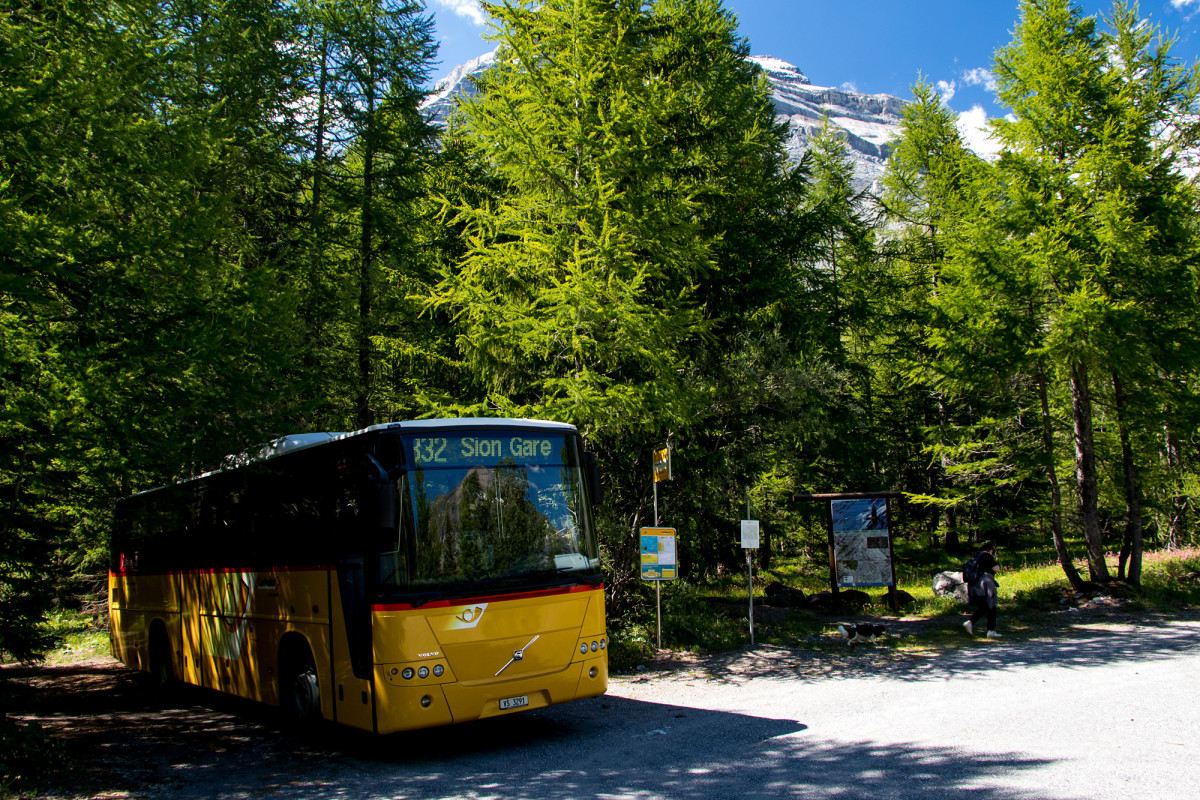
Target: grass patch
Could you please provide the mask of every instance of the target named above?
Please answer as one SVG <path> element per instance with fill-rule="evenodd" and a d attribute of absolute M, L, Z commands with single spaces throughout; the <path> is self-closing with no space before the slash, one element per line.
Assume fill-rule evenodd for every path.
<path fill-rule="evenodd" d="M 679 651 L 722 652 L 749 644 L 748 584 L 745 574 L 727 574 L 702 584 L 679 580 L 662 585 L 662 642 L 664 649 Z M 786 646 L 821 646 L 837 628 L 834 615 L 771 608 L 766 602 L 766 586 L 777 581 L 811 595 L 829 589 L 828 576 L 805 571 L 799 563 L 778 559 L 770 571 L 755 574 L 755 641 Z M 1061 567 L 1040 552 L 1020 553 L 1018 568 L 1004 564 L 999 574 L 1000 616 L 1012 632 L 1037 629 L 1037 618 L 1077 601 Z M 1129 600 L 1124 607 L 1132 611 L 1152 609 L 1162 611 L 1200 604 L 1200 550 L 1146 553 L 1140 589 L 1118 580 L 1096 593 Z M 610 666 L 616 672 L 627 671 L 653 660 L 657 651 L 654 590 L 649 584 L 641 586 L 641 598 L 621 620 L 612 620 Z M 962 616 L 967 607 L 951 598 L 934 595 L 931 578 L 940 571 L 959 569 L 961 565 L 944 556 L 923 566 L 897 567 L 898 588 L 914 597 L 899 613 L 908 618 L 936 619 Z M 927 650 L 961 645 L 964 640 L 957 626 L 933 626 L 918 639 L 888 637 L 881 644 L 901 650 Z M 871 602 L 859 611 L 844 609 L 841 615 L 892 616 L 885 588 L 865 590 Z M 1115 577 L 1118 562 L 1115 555 L 1109 558 L 1109 568 Z M 1086 577 L 1086 562 L 1076 565 Z"/>
<path fill-rule="evenodd" d="M 55 643 L 54 648 L 46 654 L 46 663 L 53 665 L 68 663 L 86 658 L 110 655 L 109 635 L 107 625 L 87 615 L 73 612 L 58 611 L 52 614 L 46 623 Z"/>

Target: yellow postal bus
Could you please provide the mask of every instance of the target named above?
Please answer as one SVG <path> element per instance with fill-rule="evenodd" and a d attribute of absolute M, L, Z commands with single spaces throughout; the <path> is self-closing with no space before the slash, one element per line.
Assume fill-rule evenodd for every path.
<path fill-rule="evenodd" d="M 281 707 L 294 721 L 324 719 L 379 733 L 454 723 L 599 695 L 607 689 L 607 645 L 603 592 L 591 506 L 599 491 L 598 470 L 573 425 L 510 419 L 454 419 L 392 423 L 344 434 L 310 434 L 280 439 L 241 464 L 127 498 L 117 506 L 109 576 L 112 650 L 116 658 L 165 682 L 178 680 Z"/>

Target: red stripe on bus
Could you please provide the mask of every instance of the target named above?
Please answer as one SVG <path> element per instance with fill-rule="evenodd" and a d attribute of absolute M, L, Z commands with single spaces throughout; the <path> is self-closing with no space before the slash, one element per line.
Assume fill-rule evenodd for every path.
<path fill-rule="evenodd" d="M 407 603 L 383 604 L 376 604 L 372 606 L 372 611 L 397 611 L 421 609 L 443 608 L 481 602 L 495 602 L 591 591 L 602 591 L 603 583 L 596 586 L 581 586 L 577 585 L 545 589 L 513 594 L 482 595 L 433 601 L 427 603 L 415 605 Z"/>
<path fill-rule="evenodd" d="M 126 570 L 109 570 L 110 575 L 117 576 L 121 575 L 152 577 L 174 575 L 205 575 L 247 573 L 298 572 L 317 572 L 335 569 L 331 566 L 280 566 L 256 568 L 221 568 L 178 570 L 143 571 L 134 569 Z"/>

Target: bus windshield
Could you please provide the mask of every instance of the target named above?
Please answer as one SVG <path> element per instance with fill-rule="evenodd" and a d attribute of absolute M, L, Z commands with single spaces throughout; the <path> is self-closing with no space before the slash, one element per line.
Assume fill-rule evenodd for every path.
<path fill-rule="evenodd" d="M 396 482 L 397 540 L 385 546 L 381 559 L 381 590 L 417 593 L 454 591 L 455 587 L 478 586 L 484 583 L 517 587 L 561 579 L 572 580 L 596 574 L 599 562 L 584 506 L 583 479 L 576 439 L 556 431 L 486 431 L 402 436 L 405 468 Z"/>

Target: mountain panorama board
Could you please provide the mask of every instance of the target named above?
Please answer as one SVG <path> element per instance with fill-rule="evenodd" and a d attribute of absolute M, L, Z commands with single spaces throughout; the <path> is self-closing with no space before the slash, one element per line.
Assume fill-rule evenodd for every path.
<path fill-rule="evenodd" d="M 788 124 L 788 136 L 785 146 L 790 159 L 798 161 L 807 149 L 809 141 L 820 129 L 823 118 L 828 117 L 832 126 L 844 132 L 849 155 L 855 166 L 855 188 L 859 190 L 877 188 L 875 184 L 882 177 L 890 148 L 888 142 L 898 135 L 905 102 L 899 98 L 884 94 L 865 94 L 845 89 L 813 86 L 798 68 L 787 62 L 769 56 L 753 56 L 749 59 L 759 65 L 770 81 L 777 116 Z M 457 67 L 437 84 L 421 108 L 437 124 L 442 125 L 459 96 L 473 96 L 476 90 L 476 78 L 494 63 L 494 53 L 488 53 Z"/>

